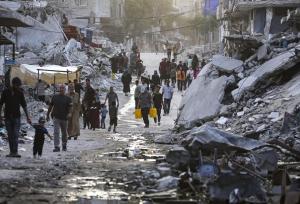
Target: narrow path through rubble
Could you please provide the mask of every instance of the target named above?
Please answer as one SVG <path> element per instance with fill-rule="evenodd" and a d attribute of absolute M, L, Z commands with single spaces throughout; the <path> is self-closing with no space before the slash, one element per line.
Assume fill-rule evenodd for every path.
<path fill-rule="evenodd" d="M 141 197 L 145 190 L 144 185 L 150 185 L 154 184 L 157 177 L 157 172 L 153 171 L 155 163 L 164 158 L 164 152 L 170 147 L 162 145 L 158 145 L 153 142 L 155 136 L 161 135 L 165 134 L 173 128 L 182 94 L 175 94 L 172 106 L 171 115 L 162 117 L 162 125 L 157 127 L 152 118 L 149 129 L 144 129 L 142 121 L 137 121 L 134 117 L 134 102 L 133 95 L 134 87 L 132 87 L 132 93 L 127 98 L 123 93 L 119 92 L 121 108 L 120 109 L 119 123 L 116 134 L 108 133 L 107 130 L 81 130 L 81 136 L 77 141 L 71 140 L 68 144 L 68 152 L 52 153 L 53 144 L 48 141 L 45 145 L 43 158 L 38 160 L 32 159 L 32 144 L 20 144 L 22 159 L 10 159 L 4 158 L 9 149 L 5 148 L 0 153 L 0 203 L 82 203 L 86 204 L 91 203 L 139 203 Z M 146 53 L 141 55 L 147 68 L 148 73 L 152 74 L 154 70 L 158 68 L 158 64 L 163 56 L 149 53 Z"/>

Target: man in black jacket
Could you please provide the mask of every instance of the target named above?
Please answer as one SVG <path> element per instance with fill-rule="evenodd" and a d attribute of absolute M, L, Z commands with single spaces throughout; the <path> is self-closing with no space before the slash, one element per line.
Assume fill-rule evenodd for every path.
<path fill-rule="evenodd" d="M 159 75 L 158 74 L 158 73 L 155 69 L 153 76 L 152 74 L 151 83 L 151 88 L 153 92 L 154 90 L 154 88 L 159 85 L 160 85 L 160 80 L 161 80 Z"/>

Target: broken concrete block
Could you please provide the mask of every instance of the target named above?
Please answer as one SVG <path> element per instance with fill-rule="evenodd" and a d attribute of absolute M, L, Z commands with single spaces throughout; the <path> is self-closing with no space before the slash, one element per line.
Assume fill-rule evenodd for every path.
<path fill-rule="evenodd" d="M 188 151 L 183 147 L 179 146 L 176 146 L 168 152 L 166 156 L 166 161 L 171 164 L 174 164 L 180 166 L 187 166 L 189 163 L 190 159 L 190 155 Z"/>
<path fill-rule="evenodd" d="M 254 117 L 250 117 L 249 119 L 248 117 L 248 121 L 253 122 L 255 121 L 255 118 Z"/>
<path fill-rule="evenodd" d="M 263 171 L 264 170 L 268 172 L 273 172 L 277 169 L 278 165 L 277 164 L 280 157 L 279 156 L 277 152 L 273 150 L 268 150 L 263 152 L 257 153 L 252 153 L 255 158 L 255 164 L 257 168 Z"/>
<path fill-rule="evenodd" d="M 265 130 L 266 129 L 266 125 L 264 124 L 260 126 L 259 126 L 256 131 L 257 132 L 261 132 Z"/>
<path fill-rule="evenodd" d="M 217 70 L 228 73 L 232 73 L 235 72 L 237 73 L 242 71 L 243 70 L 239 70 L 243 68 L 243 61 L 234 59 L 232 58 L 227 57 L 220 55 L 214 55 L 212 60 L 212 64 L 216 66 L 217 68 Z"/>
<path fill-rule="evenodd" d="M 237 116 L 240 117 L 244 115 L 246 113 L 243 111 L 239 112 L 237 112 Z"/>
<path fill-rule="evenodd" d="M 160 166 L 158 167 L 157 168 L 157 169 L 161 176 L 163 177 L 171 175 L 172 172 L 170 167 L 166 167 Z"/>
<path fill-rule="evenodd" d="M 214 182 L 209 184 L 208 187 L 209 194 L 210 200 L 213 203 L 227 203 L 229 199 L 231 193 L 236 189 L 238 189 L 238 191 L 242 192 L 241 196 L 241 200 L 243 201 L 250 197 L 258 199 L 259 202 L 255 202 L 258 203 L 265 203 L 267 199 L 266 200 L 266 195 L 264 190 L 261 187 L 260 183 L 254 177 L 247 175 L 237 175 L 226 173 L 228 174 L 223 174 Z"/>
<path fill-rule="evenodd" d="M 292 58 L 296 55 L 295 54 L 294 52 L 286 52 L 281 54 L 266 62 L 260 66 L 249 76 L 241 80 L 238 84 L 238 88 L 232 91 L 232 95 L 234 99 L 238 101 L 244 94 L 247 91 L 253 91 L 256 87 L 257 84 L 262 81 L 269 77 L 279 73 L 280 72 L 291 68 L 299 62 L 300 60 L 299 58 Z"/>
<path fill-rule="evenodd" d="M 199 149 L 208 151 L 212 151 L 216 148 L 220 151 L 232 151 L 236 150 L 243 151 L 249 151 L 256 148 L 265 146 L 266 144 L 264 142 L 251 139 L 232 134 L 207 125 L 203 125 L 203 126 L 192 129 L 189 135 L 185 138 L 183 142 L 187 149 L 194 151 L 199 151 Z"/>
<path fill-rule="evenodd" d="M 157 181 L 157 190 L 162 191 L 171 189 L 176 188 L 177 188 L 178 184 L 179 178 L 174 177 L 170 176 L 166 176 L 168 177 L 164 177 L 158 180 Z"/>
<path fill-rule="evenodd" d="M 222 107 L 222 101 L 224 97 L 226 87 L 234 81 L 234 77 L 222 76 L 216 79 L 212 79 L 203 77 L 199 77 L 195 80 L 193 82 L 190 87 L 186 92 L 182 99 L 181 104 L 179 108 L 180 112 L 178 118 L 178 125 L 185 126 L 185 128 L 190 128 L 194 126 L 200 121 L 204 121 L 212 118 L 218 115 Z"/>
<path fill-rule="evenodd" d="M 268 49 L 267 45 L 263 44 L 265 45 L 263 45 L 260 47 L 259 48 L 257 52 L 257 58 L 259 61 L 266 58 L 268 54 Z"/>
<path fill-rule="evenodd" d="M 280 113 L 278 112 L 272 112 L 267 116 L 270 120 L 271 119 L 279 118 L 280 117 Z"/>
<path fill-rule="evenodd" d="M 260 98 L 256 98 L 254 102 L 257 103 L 264 101 Z"/>
<path fill-rule="evenodd" d="M 224 125 L 228 122 L 229 119 L 225 117 L 223 117 L 219 118 L 216 122 L 217 124 Z"/>

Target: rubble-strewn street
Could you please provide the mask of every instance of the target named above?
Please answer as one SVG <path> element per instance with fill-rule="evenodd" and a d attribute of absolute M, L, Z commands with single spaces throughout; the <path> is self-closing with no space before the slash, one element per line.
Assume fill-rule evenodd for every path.
<path fill-rule="evenodd" d="M 0 203 L 56 203 L 101 204 L 105 203 L 128 204 L 186 203 L 199 204 L 300 204 L 300 0 L 132 0 L 62 0 L 33 1 L 0 0 Z"/>

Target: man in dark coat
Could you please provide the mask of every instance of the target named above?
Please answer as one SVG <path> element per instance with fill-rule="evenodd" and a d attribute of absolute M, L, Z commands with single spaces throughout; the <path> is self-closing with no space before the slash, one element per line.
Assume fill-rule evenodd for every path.
<path fill-rule="evenodd" d="M 128 93 L 130 93 L 130 86 L 132 79 L 132 77 L 130 73 L 126 70 L 123 74 L 121 79 L 123 84 L 123 91 L 125 94 L 125 96 L 128 96 Z"/>
<path fill-rule="evenodd" d="M 94 89 L 92 88 L 90 83 L 90 79 L 86 79 L 86 87 L 85 94 L 83 98 L 82 104 L 84 105 L 85 110 L 87 114 L 86 116 L 88 120 L 88 124 L 91 124 L 90 117 L 91 119 L 90 115 L 92 111 L 92 108 L 94 105 L 96 93 Z"/>
<path fill-rule="evenodd" d="M 156 86 L 161 84 L 160 77 L 158 74 L 158 73 L 155 69 L 153 76 L 152 74 L 151 83 L 151 88 L 153 92 L 154 90 L 154 89 Z"/>

